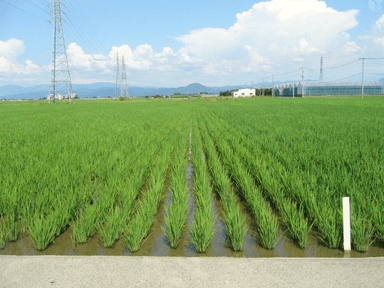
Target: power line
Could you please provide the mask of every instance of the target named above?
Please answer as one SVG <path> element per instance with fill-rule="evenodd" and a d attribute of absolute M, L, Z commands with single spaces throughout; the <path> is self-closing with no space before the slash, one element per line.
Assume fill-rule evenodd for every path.
<path fill-rule="evenodd" d="M 11 3 L 6 2 L 8 1 L 2 0 L 1 0 L 2 2 L 11 6 L 23 12 L 39 19 L 44 21 L 45 22 L 49 22 L 49 21 L 41 17 L 26 11 L 18 7 Z"/>

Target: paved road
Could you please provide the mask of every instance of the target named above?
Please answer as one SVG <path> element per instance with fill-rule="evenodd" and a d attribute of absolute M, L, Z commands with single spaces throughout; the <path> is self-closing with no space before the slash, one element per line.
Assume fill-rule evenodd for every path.
<path fill-rule="evenodd" d="M 384 258 L 344 259 L 302 258 L 202 258 L 141 257 L 65 256 L 0 256 L 0 287 L 148 287 L 384 287 Z"/>

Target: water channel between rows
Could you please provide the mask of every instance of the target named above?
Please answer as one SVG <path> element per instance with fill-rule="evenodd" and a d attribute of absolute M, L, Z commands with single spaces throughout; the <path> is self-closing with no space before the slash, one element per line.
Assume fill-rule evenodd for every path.
<path fill-rule="evenodd" d="M 197 253 L 187 232 L 193 223 L 195 206 L 193 184 L 194 175 L 190 147 L 188 156 L 187 179 L 189 190 L 189 207 L 187 221 L 187 226 L 184 230 L 179 245 L 176 249 L 172 249 L 162 228 L 165 220 L 165 209 L 169 204 L 171 197 L 171 180 L 168 174 L 163 192 L 163 196 L 149 236 L 143 243 L 139 251 L 133 253 L 125 246 L 124 239 L 119 239 L 112 248 L 104 248 L 100 241 L 97 233 L 84 244 L 79 244 L 74 248 L 71 240 L 72 231 L 71 226 L 57 238 L 45 251 L 38 251 L 32 244 L 28 236 L 19 238 L 16 242 L 7 243 L 6 248 L 0 251 L 0 255 L 78 255 L 133 256 L 159 256 L 182 257 L 333 257 L 337 258 L 350 257 L 356 258 L 363 257 L 384 257 L 384 242 L 374 242 L 367 251 L 363 253 L 353 251 L 346 253 L 339 249 L 329 249 L 319 240 L 316 231 L 311 231 L 309 236 L 307 245 L 305 249 L 301 249 L 285 234 L 281 224 L 278 232 L 279 240 L 276 246 L 273 250 L 266 249 L 260 245 L 254 228 L 255 224 L 244 200 L 239 197 L 241 211 L 246 217 L 248 231 L 243 244 L 243 250 L 235 253 L 230 247 L 221 212 L 222 204 L 217 193 L 213 192 L 212 205 L 214 216 L 217 220 L 214 227 L 216 232 L 209 248 L 205 253 Z"/>

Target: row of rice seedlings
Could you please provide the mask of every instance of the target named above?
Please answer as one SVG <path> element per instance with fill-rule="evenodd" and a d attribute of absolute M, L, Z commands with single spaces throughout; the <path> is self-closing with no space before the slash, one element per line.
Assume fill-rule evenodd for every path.
<path fill-rule="evenodd" d="M 108 188 L 106 184 L 118 165 L 124 165 L 134 152 L 133 146 L 149 147 L 154 143 L 142 137 L 144 129 L 147 135 L 154 135 L 151 139 L 157 142 L 156 136 L 161 135 L 167 124 L 163 122 L 160 128 L 152 124 L 160 122 L 164 115 L 155 104 L 139 111 L 128 107 L 107 104 L 91 106 L 74 106 L 70 110 L 63 106 L 48 107 L 26 106 L 21 110 L 17 106 L 7 107 L 12 118 L 2 120 L 1 136 L 0 165 L 3 169 L 0 175 L 0 196 L 1 200 L 15 198 L 17 201 L 0 201 L 0 217 L 4 219 L 4 225 L 13 226 L 11 233 L 5 232 L 6 237 L 17 240 L 21 227 L 22 233 L 30 233 L 31 240 L 41 243 L 35 246 L 44 247 L 47 239 L 51 239 L 62 232 L 71 222 L 74 215 L 80 215 L 79 219 L 88 217 L 83 215 L 92 201 L 96 203 L 99 196 L 94 194 L 98 192 L 102 195 Z M 76 194 L 76 205 L 68 204 L 70 209 L 65 209 L 64 201 L 59 199 L 65 198 L 72 193 Z M 14 218 L 6 211 L 12 202 L 16 203 L 17 210 Z M 74 118 L 78 119 L 70 127 L 63 124 Z M 39 233 L 43 229 L 39 222 L 46 223 L 45 232 Z M 94 226 L 89 232 L 84 234 L 92 235 L 95 230 Z M 175 109 L 165 111 L 167 115 L 173 113 Z M 165 107 L 159 107 L 164 113 Z M 172 117 L 166 117 L 171 123 Z M 48 219 L 53 217 L 56 221 Z M 42 241 L 38 239 L 41 234 Z M 91 219 L 97 219 L 91 215 Z"/>
<path fill-rule="evenodd" d="M 277 216 L 273 215 L 272 210 L 268 202 L 266 202 L 261 191 L 255 185 L 252 177 L 241 162 L 238 156 L 234 154 L 232 149 L 223 138 L 223 132 L 218 135 L 219 129 L 215 129 L 212 124 L 210 127 L 210 132 L 217 146 L 222 159 L 235 182 L 236 185 L 254 214 L 258 227 L 258 232 L 263 246 L 268 249 L 272 249 L 276 246 L 278 239 L 277 232 L 279 228 Z M 207 121 L 208 124 L 213 122 Z"/>
<path fill-rule="evenodd" d="M 28 231 L 30 235 L 32 243 L 36 248 L 38 250 L 44 250 L 53 242 L 54 238 L 58 236 L 65 230 L 67 226 L 74 217 L 77 210 L 78 202 L 78 194 L 74 193 L 70 193 L 65 199 L 63 196 L 56 199 L 55 204 L 55 209 L 47 215 L 41 214 L 35 214 L 34 217 L 29 219 L 28 227 Z"/>
<path fill-rule="evenodd" d="M 189 231 L 189 235 L 194 246 L 197 252 L 202 253 L 206 252 L 214 236 L 215 232 L 214 227 L 216 220 L 213 215 L 212 206 L 212 189 L 210 185 L 207 165 L 203 157 L 201 137 L 196 125 L 194 125 L 192 131 L 192 155 L 194 171 L 194 197 L 196 205 L 194 216 L 193 225 Z"/>
<path fill-rule="evenodd" d="M 245 222 L 246 218 L 240 211 L 239 205 L 237 202 L 237 198 L 232 190 L 231 183 L 226 171 L 223 166 L 217 153 L 213 141 L 209 136 L 203 123 L 199 120 L 199 125 L 204 144 L 204 148 L 208 161 L 210 173 L 214 184 L 223 204 L 224 223 L 230 240 L 230 243 L 234 251 L 241 251 L 243 247 L 243 243 L 248 229 Z"/>
<path fill-rule="evenodd" d="M 308 228 L 308 221 L 305 217 L 304 208 L 312 218 L 317 220 L 312 223 L 318 228 L 321 235 L 319 238 L 331 248 L 338 248 L 341 242 L 341 219 L 337 217 L 338 211 L 329 212 L 329 206 L 320 204 L 318 201 L 313 199 L 313 194 L 308 193 L 309 191 L 304 192 L 304 189 L 294 189 L 295 193 L 291 193 L 293 189 L 287 189 L 287 182 L 294 180 L 295 173 L 288 174 L 282 166 L 266 152 L 259 149 L 254 145 L 254 141 L 240 134 L 235 137 L 228 137 L 232 146 L 239 154 L 253 176 L 272 200 L 276 208 L 279 212 L 285 224 L 292 239 L 295 240 L 300 248 L 305 248 L 308 240 L 308 235 L 312 226 Z M 231 131 L 242 131 L 241 127 L 237 126 L 236 128 L 226 127 Z M 299 208 L 294 199 L 288 199 L 291 197 L 298 199 L 301 204 Z M 329 218 L 330 213 L 334 214 L 335 218 Z M 295 182 L 296 185 L 301 182 Z M 302 194 L 297 192 L 303 191 Z"/>
<path fill-rule="evenodd" d="M 315 195 L 310 188 L 302 185 L 301 177 L 296 172 L 288 173 L 285 168 L 268 153 L 263 151 L 253 144 L 254 138 L 251 139 L 244 137 L 241 142 L 249 149 L 249 153 L 247 153 L 242 157 L 248 164 L 255 178 L 268 191 L 275 191 L 276 199 L 280 199 L 280 205 L 276 204 L 286 222 L 290 235 L 298 242 L 299 246 L 303 246 L 307 241 L 307 235 L 309 232 L 304 213 L 304 209 L 313 220 L 312 225 L 316 226 L 320 233 L 319 239 L 324 242 L 327 246 L 333 249 L 340 247 L 342 238 L 342 223 L 340 213 L 338 206 L 331 205 L 327 197 L 316 199 Z M 298 210 L 295 204 L 288 206 L 286 198 L 284 196 L 284 190 L 286 195 L 297 200 L 301 205 Z M 254 157 L 250 155 L 262 155 L 263 159 Z M 329 195 L 325 190 L 324 195 Z M 294 214 L 295 208 L 297 212 Z"/>
<path fill-rule="evenodd" d="M 104 185 L 95 182 L 96 188 L 92 201 L 84 205 L 72 227 L 73 231 L 73 239 L 74 243 L 84 244 L 90 238 L 98 231 L 100 235 L 100 240 L 104 247 L 108 248 L 113 246 L 115 242 L 122 234 L 123 230 L 127 223 L 132 212 L 133 204 L 137 197 L 144 180 L 142 167 L 149 164 L 156 148 L 156 146 L 144 146 L 135 145 L 132 149 L 133 156 L 118 166 L 114 165 L 115 162 L 112 158 L 108 165 L 104 165 L 105 172 L 98 174 L 103 175 Z M 130 206 L 119 207 L 121 203 L 117 203 L 119 198 L 124 199 L 123 203 L 131 202 Z M 154 134 L 146 139 L 142 139 L 143 143 L 149 143 L 158 134 Z M 128 174 L 132 173 L 128 179 L 128 184 L 124 181 L 124 177 Z M 132 186 L 138 179 L 141 184 L 140 188 L 136 185 Z M 141 153 L 147 153 L 144 157 Z M 136 173 L 140 170 L 140 174 Z M 96 180 L 101 182 L 101 179 Z M 131 170 L 136 168 L 133 172 Z"/>
<path fill-rule="evenodd" d="M 188 194 L 188 188 L 186 176 L 187 156 L 186 152 L 187 150 L 188 138 L 184 136 L 184 139 L 180 139 L 177 146 L 172 167 L 171 197 L 169 206 L 165 208 L 166 212 L 165 221 L 163 229 L 169 241 L 171 247 L 175 249 L 178 245 L 185 226 L 187 216 L 188 202 L 189 195 Z"/>
<path fill-rule="evenodd" d="M 98 227 L 100 221 L 105 214 L 113 208 L 115 202 L 116 192 L 112 187 L 105 187 L 102 185 L 96 186 L 96 192 L 94 197 L 91 203 L 87 203 L 82 206 L 80 213 L 77 218 L 72 224 L 73 236 L 74 241 L 80 244 L 84 244 L 90 238 L 95 234 Z"/>
<path fill-rule="evenodd" d="M 248 168 L 249 172 L 266 193 L 268 197 L 272 200 L 275 207 L 280 214 L 287 228 L 287 230 L 292 239 L 297 243 L 300 248 L 305 249 L 308 239 L 308 234 L 310 229 L 308 229 L 308 219 L 305 218 L 302 207 L 298 207 L 297 203 L 291 199 L 286 195 L 282 186 L 271 174 L 270 169 L 262 162 L 252 154 L 241 144 L 238 137 L 230 137 L 230 142 L 233 148 L 238 154 L 242 161 Z M 260 190 L 259 193 L 263 193 Z"/>
<path fill-rule="evenodd" d="M 119 197 L 118 202 L 112 210 L 107 212 L 100 221 L 98 230 L 100 235 L 100 240 L 105 248 L 111 248 L 118 239 L 122 236 L 124 229 L 127 225 L 133 213 L 135 202 L 148 176 L 155 150 L 152 145 L 148 150 L 146 155 L 136 155 L 135 162 L 136 165 L 134 170 L 127 180 L 127 182 L 120 182 L 119 180 L 121 176 L 118 174 L 115 185 L 117 186 Z"/>
<path fill-rule="evenodd" d="M 153 219 L 157 212 L 162 196 L 163 187 L 166 180 L 166 176 L 169 164 L 172 148 L 170 145 L 166 145 L 163 149 L 156 162 L 155 166 L 151 172 L 149 192 L 145 193 L 137 205 L 137 212 L 124 231 L 126 246 L 133 252 L 138 251 L 143 240 L 147 237 L 153 223 Z"/>
<path fill-rule="evenodd" d="M 383 188 L 382 181 L 378 180 L 382 178 L 383 172 L 380 150 L 382 146 L 382 139 L 376 135 L 383 135 L 383 125 L 378 125 L 382 118 L 375 107 L 371 106 L 372 112 L 368 114 L 372 121 L 360 122 L 360 114 L 364 109 L 368 111 L 368 107 L 360 107 L 351 102 L 350 106 L 344 100 L 342 104 L 336 100 L 332 103 L 332 108 L 337 110 L 338 117 L 328 109 L 318 110 L 326 106 L 319 105 L 314 111 L 309 112 L 314 103 L 306 103 L 305 107 L 299 105 L 286 109 L 283 113 L 277 112 L 273 114 L 278 116 L 272 126 L 270 121 L 263 121 L 263 127 L 257 124 L 264 113 L 249 113 L 242 111 L 238 116 L 228 115 L 228 119 L 231 123 L 236 122 L 236 127 L 248 126 L 249 135 L 254 135 L 256 131 L 260 131 L 260 137 L 252 137 L 252 143 L 271 153 L 281 162 L 294 177 L 287 183 L 295 189 L 297 185 L 303 194 L 311 193 L 306 197 L 309 201 L 305 205 L 319 230 L 327 230 L 328 234 L 335 233 L 331 238 L 336 239 L 340 238 L 341 217 L 329 221 L 325 215 L 327 211 L 318 213 L 318 211 L 328 210 L 320 206 L 330 206 L 337 216 L 340 212 L 341 197 L 350 196 L 352 201 L 356 201 L 355 209 L 371 224 L 362 225 L 367 228 L 373 227 L 373 236 L 382 234 L 377 230 L 381 226 L 380 222 L 373 224 L 372 216 L 376 199 L 382 198 L 381 192 Z M 356 241 L 369 242 L 363 236 L 370 233 L 361 232 L 361 236 L 355 237 Z M 332 241 L 329 246 L 333 247 L 338 241 Z M 245 114 L 249 116 L 246 120 L 241 116 Z M 290 113 L 286 110 L 296 109 Z M 320 217 L 325 222 L 319 222 Z M 375 219 L 382 222 L 384 219 Z M 294 183 L 303 181 L 298 185 Z M 352 222 L 356 221 L 352 217 Z M 274 109 L 278 106 L 269 108 Z"/>

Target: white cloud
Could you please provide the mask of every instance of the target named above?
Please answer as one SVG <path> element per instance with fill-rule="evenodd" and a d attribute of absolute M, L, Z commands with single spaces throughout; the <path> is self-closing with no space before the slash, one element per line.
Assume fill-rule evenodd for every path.
<path fill-rule="evenodd" d="M 109 71 L 108 68 L 108 57 L 100 54 L 85 54 L 84 50 L 79 46 L 75 42 L 68 45 L 67 54 L 70 68 L 83 68 L 87 71 L 96 71 L 105 70 Z"/>
<path fill-rule="evenodd" d="M 375 23 L 375 24 L 372 30 L 372 34 L 370 35 L 364 35 L 359 37 L 360 40 L 367 41 L 371 41 L 382 48 L 384 47 L 384 13 Z"/>
<path fill-rule="evenodd" d="M 25 50 L 25 46 L 23 40 L 14 39 L 10 39 L 6 41 L 0 41 L 0 73 L 9 74 L 7 75 L 16 74 L 22 74 L 26 75 L 33 74 L 37 74 L 41 73 L 41 68 L 30 60 L 26 60 L 25 65 L 18 63 L 18 57 L 23 54 L 24 54 Z"/>
<path fill-rule="evenodd" d="M 230 29 L 214 28 L 207 28 L 196 30 L 177 39 L 184 44 L 184 51 L 200 60 L 203 64 L 207 73 L 215 74 L 218 69 L 235 72 L 267 71 L 277 66 L 288 65 L 297 60 L 309 62 L 313 59 L 317 61 L 321 54 L 332 53 L 340 49 L 340 45 L 348 47 L 343 53 L 354 53 L 360 49 L 355 42 L 350 42 L 347 31 L 359 25 L 356 19 L 359 10 L 351 10 L 344 12 L 340 12 L 327 6 L 324 1 L 314 0 L 273 0 L 256 4 L 248 11 L 237 14 L 237 21 Z"/>

